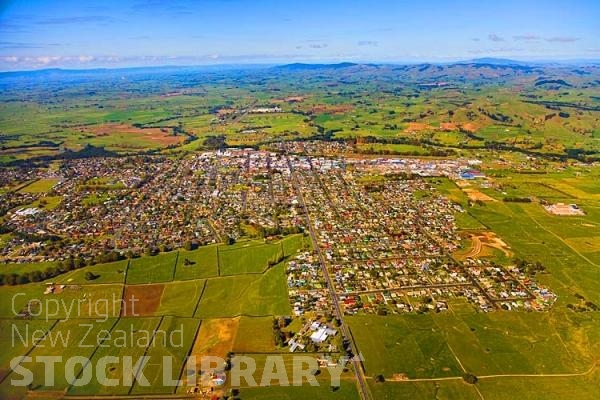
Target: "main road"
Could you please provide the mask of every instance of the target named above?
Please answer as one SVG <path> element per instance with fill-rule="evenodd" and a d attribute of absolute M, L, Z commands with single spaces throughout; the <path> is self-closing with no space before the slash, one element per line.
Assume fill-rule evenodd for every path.
<path fill-rule="evenodd" d="M 340 321 L 340 330 L 344 338 L 349 344 L 354 357 L 350 360 L 353 366 L 360 395 L 362 400 L 368 400 L 372 399 L 366 380 L 362 363 L 356 345 L 348 327 L 343 320 L 343 313 L 341 309 L 337 295 L 335 292 L 334 285 L 328 270 L 317 239 L 303 195 L 301 188 L 299 186 L 292 163 L 286 152 L 285 156 L 291 175 L 291 183 L 297 195 L 300 204 L 306 216 L 306 222 L 313 245 L 321 266 L 323 274 L 325 278 L 332 303 L 335 316 Z M 310 163 L 311 167 L 312 170 L 312 163 Z"/>

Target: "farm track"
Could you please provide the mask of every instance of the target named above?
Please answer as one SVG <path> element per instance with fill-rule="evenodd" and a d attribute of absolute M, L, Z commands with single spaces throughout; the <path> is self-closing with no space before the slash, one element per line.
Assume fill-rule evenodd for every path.
<path fill-rule="evenodd" d="M 577 377 L 588 376 L 595 372 L 597 368 L 597 361 L 594 361 L 590 367 L 586 371 L 578 373 L 539 374 L 498 374 L 477 376 L 478 380 L 487 379 L 510 378 L 544 378 Z M 395 382 L 433 382 L 437 381 L 460 380 L 464 379 L 460 376 L 455 376 L 453 377 L 427 378 L 422 378 L 398 380 L 388 380 Z"/>
<path fill-rule="evenodd" d="M 464 257 L 467 258 L 472 258 L 477 256 L 481 253 L 482 249 L 482 245 L 481 241 L 478 236 L 473 235 L 471 238 L 474 246 L 472 248 Z"/>
<path fill-rule="evenodd" d="M 429 284 L 409 286 L 390 287 L 383 289 L 375 289 L 362 291 L 344 292 L 348 295 L 353 295 L 372 294 L 385 292 L 398 290 L 401 291 L 407 290 L 428 289 L 444 288 L 453 287 L 472 286 L 471 282 L 457 282 L 459 283 L 437 284 Z"/>

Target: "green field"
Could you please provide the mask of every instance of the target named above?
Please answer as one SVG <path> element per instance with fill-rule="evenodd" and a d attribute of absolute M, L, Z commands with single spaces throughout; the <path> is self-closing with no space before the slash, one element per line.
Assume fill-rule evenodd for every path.
<path fill-rule="evenodd" d="M 280 264 L 269 269 L 263 274 L 257 274 L 239 275 L 208 280 L 195 316 L 199 318 L 209 318 L 228 317 L 242 315 L 255 316 L 278 315 L 289 315 L 290 308 L 287 298 L 286 278 L 284 272 L 284 265 Z"/>
<path fill-rule="evenodd" d="M 168 253 L 162 253 L 155 256 L 138 258 L 132 260 L 128 270 L 126 282 L 129 284 L 156 283 L 173 281 L 176 265 L 179 256 L 179 252 L 170 252 Z"/>
<path fill-rule="evenodd" d="M 241 317 L 235 341 L 233 347 L 233 351 L 237 353 L 266 352 L 273 352 L 277 351 L 272 335 L 273 317 L 267 316 L 265 317 Z M 285 348 L 283 351 L 287 351 Z"/>
<path fill-rule="evenodd" d="M 157 315 L 170 315 L 184 317 L 192 317 L 200 300 L 206 284 L 206 280 L 192 280 L 188 281 L 166 283 L 160 301 L 160 305 L 157 311 Z"/>
<path fill-rule="evenodd" d="M 556 382 L 565 382 L 568 388 L 551 398 L 568 399 L 568 393 L 576 393 L 576 386 L 586 392 L 590 389 L 594 392 L 595 383 L 592 377 L 568 377 L 545 379 L 552 385 L 544 388 L 541 376 L 556 374 L 587 374 L 594 366 L 600 346 L 596 333 L 600 327 L 600 319 L 593 315 L 579 317 L 565 314 L 561 311 L 542 313 L 499 312 L 486 314 L 473 312 L 465 307 L 453 308 L 453 312 L 428 316 L 403 316 L 395 317 L 357 316 L 348 319 L 352 332 L 365 359 L 364 363 L 367 375 L 383 374 L 387 380 L 384 384 L 374 383 L 371 388 L 378 398 L 428 398 L 436 392 L 440 398 L 476 398 L 473 390 L 461 380 L 463 369 L 480 377 L 478 386 L 486 398 L 501 398 L 501 392 L 495 392 L 495 387 L 510 387 L 507 382 L 519 382 L 518 388 L 529 393 L 522 398 L 537 398 L 533 389 L 525 387 L 528 382 L 537 383 L 537 394 L 554 395 L 555 386 L 564 386 Z M 456 381 L 402 382 L 389 381 L 396 373 L 404 373 L 410 378 L 431 378 L 456 377 Z M 516 379 L 502 375 L 533 375 Z"/>
<path fill-rule="evenodd" d="M 66 367 L 69 358 L 78 356 L 88 358 L 92 355 L 98 344 L 98 336 L 102 330 L 110 330 L 115 323 L 113 318 L 100 323 L 95 323 L 83 328 L 81 324 L 86 323 L 79 320 L 71 320 L 58 323 L 44 338 L 36 344 L 35 349 L 27 355 L 33 358 L 46 356 L 63 358 L 55 363 L 54 381 L 51 385 L 47 386 L 44 364 L 40 362 L 23 361 L 20 365 L 30 370 L 34 378 L 33 385 L 40 390 L 65 390 L 72 382 L 65 377 Z M 16 374 L 15 378 L 11 376 L 1 384 L 5 387 L 9 385 L 11 379 L 20 379 Z M 77 365 L 73 370 L 76 377 L 81 369 L 81 365 Z M 88 335 L 88 327 L 92 328 Z"/>
<path fill-rule="evenodd" d="M 597 368 L 600 351 L 600 312 L 575 312 L 566 306 L 588 301 L 600 305 L 600 169 L 587 161 L 600 160 L 598 88 L 600 69 L 591 65 L 580 71 L 571 66 L 539 65 L 526 72 L 515 66 L 437 65 L 364 65 L 350 69 L 282 70 L 269 68 L 244 71 L 147 71 L 142 74 L 121 69 L 117 81 L 104 75 L 86 77 L 56 70 L 38 81 L 23 77 L 1 76 L 0 111 L 0 165 L 39 166 L 45 175 L 4 175 L 0 195 L 16 202 L 0 216 L 2 248 L 22 233 L 10 230 L 11 211 L 28 206 L 47 212 L 66 205 L 52 190 L 69 164 L 59 158 L 92 145 L 120 155 L 149 153 L 174 161 L 199 154 L 208 135 L 224 135 L 227 145 L 270 149 L 278 141 L 304 139 L 346 140 L 345 145 L 372 158 L 386 155 L 480 159 L 488 179 L 470 181 L 469 186 L 496 201 L 473 201 L 449 178 L 426 178 L 441 193 L 465 209 L 455 217 L 462 238 L 472 231 L 492 231 L 510 246 L 510 255 L 491 250 L 485 257 L 507 265 L 516 257 L 543 264 L 547 270 L 534 278 L 559 296 L 552 309 L 544 313 L 510 312 L 479 313 L 463 299 L 449 299 L 449 311 L 437 314 L 390 316 L 362 315 L 343 317 L 364 359 L 365 372 L 374 399 L 492 399 L 600 399 L 600 373 Z M 311 238 L 300 233 L 269 242 L 255 239 L 250 229 L 232 245 L 215 244 L 188 251 L 182 249 L 69 271 L 44 282 L 0 287 L 0 344 L 6 349 L 0 357 L 0 397 L 4 398 L 57 398 L 63 394 L 85 396 L 151 395 L 166 396 L 184 390 L 162 386 L 162 356 L 174 356 L 172 379 L 180 378 L 184 357 L 195 347 L 254 356 L 261 365 L 269 354 L 284 354 L 287 372 L 294 371 L 288 349 L 274 347 L 272 317 L 290 314 L 285 270 L 288 260 L 301 250 L 311 249 Z M 66 359 L 76 356 L 92 357 L 92 365 L 105 356 L 152 357 L 143 372 L 151 383 L 105 386 L 106 381 L 77 386 L 65 376 Z M 359 399 L 352 371 L 347 371 L 338 390 L 330 389 L 326 371 L 319 375 L 320 387 L 241 387 L 240 399 Z M 23 362 L 34 373 L 33 392 L 10 386 L 10 359 L 21 356 L 60 356 L 53 384 L 44 382 L 43 363 Z M 91 176 L 75 188 L 84 207 L 103 207 L 106 201 L 129 194 L 124 181 Z M 150 284 L 161 296 L 144 317 L 121 317 L 121 299 L 130 284 L 140 293 Z M 545 203 L 576 203 L 586 214 L 582 216 L 554 216 L 542 208 Z M 58 266 L 58 262 L 2 265 L 2 274 L 21 274 Z M 48 333 L 38 344 L 14 342 L 14 329 L 27 327 Z M 182 344 L 163 344 L 160 337 L 144 342 L 143 331 L 165 330 L 168 335 L 183 328 Z M 124 330 L 135 342 L 119 347 L 106 336 Z M 539 79 L 565 79 L 569 83 L 557 89 L 536 85 Z M 122 379 L 124 367 L 120 363 L 107 368 L 107 379 Z M 282 112 L 262 114 L 251 108 L 277 105 Z M 467 385 L 461 378 L 466 371 L 480 377 L 476 385 Z M 48 282 L 66 286 L 59 292 L 44 294 Z M 225 322 L 231 322 L 231 337 L 219 337 Z M 31 320 L 15 315 L 25 311 L 32 301 Z M 533 199 L 530 203 L 506 202 L 508 197 Z M 67 341 L 48 345 L 56 335 L 69 336 Z M 425 189 L 415 195 L 425 199 L 433 194 Z M 209 332 L 197 339 L 200 324 Z M 175 139 L 174 126 L 186 131 Z M 299 329 L 303 322 L 297 318 L 292 326 Z M 61 245 L 72 245 L 67 234 Z M 374 382 L 381 373 L 385 383 Z M 70 314 L 64 306 L 77 306 Z M 182 215 L 186 221 L 198 216 Z M 94 324 L 88 334 L 85 324 Z"/>
<path fill-rule="evenodd" d="M 180 250 L 175 271 L 175 280 L 183 280 L 205 278 L 218 276 L 217 246 L 215 245 L 201 247 L 196 250 L 190 251 Z M 188 260 L 187 266 L 185 260 Z"/>
<path fill-rule="evenodd" d="M 398 373 L 405 373 L 412 378 L 427 378 L 459 375 L 461 371 L 446 342 L 443 330 L 438 327 L 431 316 L 419 316 L 409 315 L 400 317 L 355 316 L 347 319 L 357 344 L 365 359 L 364 364 L 367 375 L 374 376 L 380 374 L 388 376 Z"/>
<path fill-rule="evenodd" d="M 486 399 L 495 400 L 504 400 L 513 399 L 516 392 L 520 399 L 529 400 L 544 398 L 569 399 L 575 398 L 585 400 L 597 399 L 600 395 L 600 389 L 597 383 L 600 377 L 597 371 L 591 374 L 577 377 L 551 377 L 527 378 L 521 378 L 483 379 L 477 385 Z"/>
<path fill-rule="evenodd" d="M 110 332 L 112 333 L 110 345 L 103 343 L 107 347 L 98 347 L 96 351 L 91 359 L 92 365 L 96 365 L 98 360 L 103 357 L 110 356 L 116 356 L 121 360 L 126 356 L 131 356 L 134 364 L 140 357 L 146 353 L 148 347 L 147 332 L 151 332 L 158 329 L 161 320 L 160 316 L 150 318 L 121 318 Z M 122 394 L 128 394 L 132 387 L 123 384 L 123 361 L 110 367 L 106 372 L 106 379 L 119 379 L 119 384 L 115 386 L 107 386 L 104 381 L 100 382 L 95 378 L 88 385 L 78 386 L 71 386 L 69 389 L 69 394 L 83 395 Z M 122 346 L 122 341 L 116 338 L 125 337 L 126 343 Z M 118 337 L 115 332 L 126 332 L 125 336 L 119 335 Z"/>
<path fill-rule="evenodd" d="M 6 301 L 0 302 L 0 317 L 9 318 L 16 318 L 18 314 L 24 314 L 29 308 L 34 318 L 62 319 L 67 318 L 77 318 L 92 319 L 110 317 L 118 317 L 120 313 L 122 289 L 122 285 L 110 284 L 100 285 L 68 286 L 60 293 L 44 295 L 45 284 L 40 283 L 19 286 L 3 287 L 2 292 L 5 297 Z M 28 307 L 29 301 L 33 301 L 32 306 Z"/>
<path fill-rule="evenodd" d="M 0 380 L 5 378 L 10 369 L 10 360 L 15 357 L 25 356 L 28 351 L 33 348 L 35 344 L 31 339 L 31 332 L 40 331 L 46 332 L 54 325 L 55 321 L 47 321 L 35 320 L 31 321 L 19 320 L 0 320 L 0 345 L 4 350 L 0 355 Z"/>
<path fill-rule="evenodd" d="M 376 399 L 389 400 L 396 400 L 431 399 L 466 400 L 480 400 L 481 398 L 477 393 L 475 388 L 463 382 L 461 378 L 457 380 L 426 382 L 393 382 L 375 383 L 371 382 L 370 386 L 371 392 Z"/>
<path fill-rule="evenodd" d="M 219 251 L 219 259 L 221 275 L 223 276 L 247 273 L 261 273 L 267 269 L 269 261 L 276 261 L 277 257 L 282 255 L 283 247 L 279 244 L 253 244 L 249 243 L 239 247 L 231 248 L 222 247 Z"/>
<path fill-rule="evenodd" d="M 61 284 L 89 284 L 124 283 L 130 260 L 122 260 L 113 263 L 101 264 L 86 267 L 85 269 L 74 270 L 51 279 L 54 282 Z M 97 277 L 91 281 L 85 280 L 85 275 L 87 272 L 92 272 Z"/>
<path fill-rule="evenodd" d="M 175 392 L 177 387 L 163 386 L 163 374 L 168 374 L 164 369 L 163 357 L 169 357 L 172 361 L 170 378 L 175 381 L 181 376 L 184 361 L 192 345 L 199 325 L 199 321 L 191 318 L 183 318 L 165 317 L 161 322 L 158 328 L 159 333 L 154 337 L 153 342 L 148 349 L 146 355 L 151 359 L 142 371 L 150 386 L 141 386 L 137 380 L 132 389 L 130 394 L 158 393 L 167 394 Z"/>
<path fill-rule="evenodd" d="M 19 192 L 26 193 L 47 193 L 57 182 L 58 184 L 58 179 L 41 179 L 33 182 L 22 188 Z"/>
<path fill-rule="evenodd" d="M 284 387 L 280 386 L 262 387 L 254 387 L 244 388 L 240 390 L 240 398 L 252 400 L 281 400 L 310 399 L 320 400 L 323 399 L 332 399 L 355 400 L 360 398 L 357 391 L 355 383 L 351 381 L 341 381 L 340 387 L 333 391 L 326 381 L 316 387 L 306 385 L 300 386 L 290 386 Z"/>

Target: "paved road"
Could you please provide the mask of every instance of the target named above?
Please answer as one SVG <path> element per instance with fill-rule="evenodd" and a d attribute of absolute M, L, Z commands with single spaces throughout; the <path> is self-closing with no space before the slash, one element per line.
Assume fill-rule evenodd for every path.
<path fill-rule="evenodd" d="M 455 282 L 457 283 L 435 284 L 428 284 L 408 286 L 389 287 L 384 289 L 375 289 L 360 291 L 356 291 L 346 292 L 343 294 L 352 295 L 356 295 L 371 294 L 387 292 L 394 291 L 405 291 L 421 289 L 432 289 L 443 288 L 462 287 L 466 286 L 471 287 L 474 285 L 470 282 Z"/>
<path fill-rule="evenodd" d="M 343 315 L 338 298 L 335 292 L 333 282 L 330 276 L 323 256 L 320 250 L 319 243 L 310 219 L 308 211 L 291 162 L 286 153 L 286 158 L 291 174 L 291 182 L 297 194 L 299 202 L 303 209 L 306 216 L 307 225 L 315 251 L 319 259 L 323 273 L 327 283 L 328 288 L 334 309 L 335 316 L 340 322 L 340 329 L 343 336 L 350 344 L 352 352 L 355 356 L 359 354 L 355 343 L 347 325 L 343 322 Z M 368 388 L 361 361 L 356 358 L 351 361 L 354 368 L 355 374 L 360 396 L 362 400 L 370 400 L 372 397 Z"/>

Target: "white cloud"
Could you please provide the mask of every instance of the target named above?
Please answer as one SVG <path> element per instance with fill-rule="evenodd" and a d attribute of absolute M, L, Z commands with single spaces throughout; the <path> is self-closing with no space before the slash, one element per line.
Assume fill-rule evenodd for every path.
<path fill-rule="evenodd" d="M 565 43 L 574 42 L 579 40 L 580 39 L 575 37 L 571 37 L 565 36 L 566 37 L 556 36 L 558 37 L 553 37 L 545 38 L 544 40 L 548 42 L 560 42 Z"/>
<path fill-rule="evenodd" d="M 488 39 L 491 41 L 496 42 L 501 42 L 505 41 L 505 39 L 493 33 L 492 33 L 488 35 Z"/>

